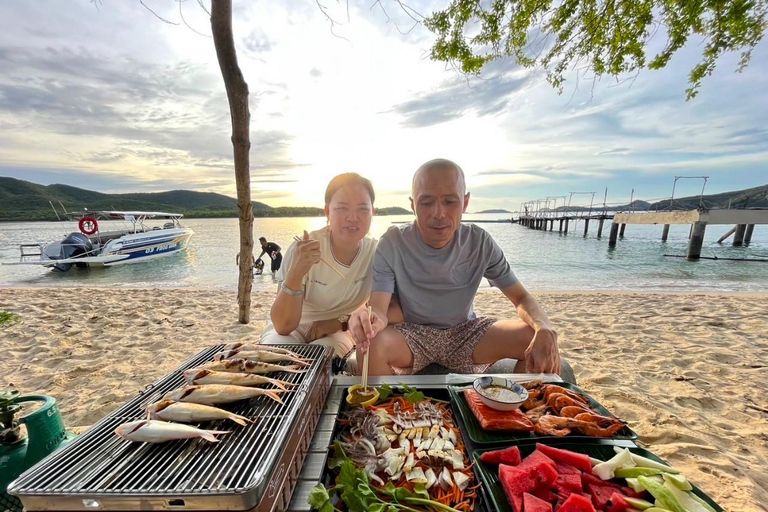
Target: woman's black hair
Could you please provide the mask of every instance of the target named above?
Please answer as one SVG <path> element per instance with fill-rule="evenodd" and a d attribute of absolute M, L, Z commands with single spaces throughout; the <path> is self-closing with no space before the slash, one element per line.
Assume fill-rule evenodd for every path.
<path fill-rule="evenodd" d="M 375 195 L 372 182 L 356 173 L 345 173 L 336 176 L 329 182 L 325 194 L 325 204 L 328 205 L 335 193 L 339 191 L 342 188 L 348 186 L 359 185 L 366 189 L 369 194 L 371 200 L 371 204 L 373 204 L 375 200 Z"/>

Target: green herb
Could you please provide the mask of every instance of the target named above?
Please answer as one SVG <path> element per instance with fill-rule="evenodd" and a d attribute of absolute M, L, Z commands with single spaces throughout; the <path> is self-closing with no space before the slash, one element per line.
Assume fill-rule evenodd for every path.
<path fill-rule="evenodd" d="M 403 396 L 407 402 L 415 404 L 423 401 L 427 399 L 424 393 L 404 383 L 399 383 L 399 387 L 394 388 L 387 384 L 382 385 L 378 389 L 381 400 L 385 400 L 390 397 L 396 395 Z M 429 398 L 430 401 L 447 404 L 449 402 L 431 398 Z"/>
<path fill-rule="evenodd" d="M 5 326 L 10 326 L 20 321 L 20 317 L 16 314 L 10 311 L 0 310 L 0 326 L 4 327 Z"/>
<path fill-rule="evenodd" d="M 332 496 L 340 495 L 341 500 L 350 512 L 421 512 L 408 505 L 431 507 L 446 512 L 459 512 L 455 509 L 442 503 L 431 500 L 424 484 L 417 484 L 412 492 L 405 488 L 395 486 L 392 482 L 388 482 L 384 488 L 380 489 L 371 485 L 367 471 L 363 468 L 357 468 L 352 460 L 347 457 L 337 441 L 334 445 L 335 457 L 329 462 L 334 464 L 333 468 L 339 468 L 339 473 L 335 482 L 335 486 L 328 488 L 321 483 L 314 487 L 310 492 L 308 500 L 309 505 L 320 512 L 341 512 L 333 503 Z"/>

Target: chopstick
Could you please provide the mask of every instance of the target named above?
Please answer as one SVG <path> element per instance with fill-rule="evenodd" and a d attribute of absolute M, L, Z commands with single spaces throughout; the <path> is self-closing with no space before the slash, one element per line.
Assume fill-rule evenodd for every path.
<path fill-rule="evenodd" d="M 369 358 L 370 344 L 367 351 L 365 352 L 364 357 L 362 373 L 362 383 L 363 391 L 367 391 L 368 387 L 368 378 Z M 371 319 L 372 309 L 370 305 L 367 308 L 369 323 Z"/>
<path fill-rule="evenodd" d="M 321 256 L 320 261 L 326 265 L 338 275 L 343 279 L 345 279 L 345 275 L 342 273 L 323 258 Z M 297 236 L 294 236 L 294 241 L 299 242 L 303 240 L 303 239 Z"/>

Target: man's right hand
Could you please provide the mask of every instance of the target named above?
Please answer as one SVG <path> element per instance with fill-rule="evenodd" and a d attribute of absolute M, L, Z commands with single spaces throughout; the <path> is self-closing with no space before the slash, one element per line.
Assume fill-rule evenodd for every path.
<path fill-rule="evenodd" d="M 387 326 L 387 322 L 386 315 L 381 315 L 373 310 L 369 319 L 367 308 L 361 307 L 351 313 L 349 321 L 349 330 L 355 342 L 360 349 L 361 353 L 365 354 L 368 350 L 371 339 Z"/>
<path fill-rule="evenodd" d="M 312 266 L 320 262 L 321 256 L 319 241 L 310 239 L 307 231 L 305 229 L 302 241 L 297 242 L 293 252 L 289 273 L 301 279 L 308 273 Z"/>

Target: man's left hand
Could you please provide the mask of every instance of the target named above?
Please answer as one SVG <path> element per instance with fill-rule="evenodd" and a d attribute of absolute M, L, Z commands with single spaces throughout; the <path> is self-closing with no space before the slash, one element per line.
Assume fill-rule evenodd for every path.
<path fill-rule="evenodd" d="M 305 335 L 306 339 L 311 342 L 342 330 L 342 326 L 338 319 L 330 319 L 328 320 L 316 321 L 310 326 Z"/>
<path fill-rule="evenodd" d="M 531 373 L 552 373 L 559 374 L 561 370 L 561 365 L 557 340 L 557 335 L 556 331 L 549 327 L 537 328 L 533 338 L 525 353 L 526 368 L 526 372 Z"/>

